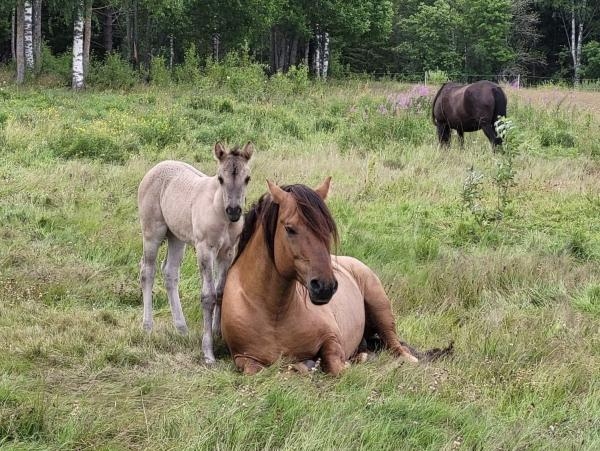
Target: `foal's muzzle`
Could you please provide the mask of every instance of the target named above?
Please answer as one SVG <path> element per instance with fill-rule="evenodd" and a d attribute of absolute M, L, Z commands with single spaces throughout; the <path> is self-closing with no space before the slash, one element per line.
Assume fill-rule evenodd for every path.
<path fill-rule="evenodd" d="M 309 287 L 309 296 L 312 303 L 316 305 L 323 305 L 328 303 L 331 299 L 337 290 L 338 286 L 338 282 L 335 278 L 330 281 L 325 281 L 315 278 L 310 280 Z"/>
<path fill-rule="evenodd" d="M 240 218 L 242 213 L 242 209 L 238 206 L 234 207 L 227 206 L 225 210 L 226 214 L 230 221 L 235 222 L 237 222 Z"/>

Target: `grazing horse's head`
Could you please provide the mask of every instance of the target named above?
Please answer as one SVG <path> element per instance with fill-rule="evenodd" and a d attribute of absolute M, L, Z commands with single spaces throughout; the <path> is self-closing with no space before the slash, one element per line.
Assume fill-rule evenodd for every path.
<path fill-rule="evenodd" d="M 228 151 L 222 143 L 218 142 L 214 146 L 214 155 L 219 164 L 217 172 L 217 176 L 220 186 L 226 215 L 231 222 L 236 222 L 240 219 L 245 201 L 246 190 L 250 177 L 249 161 L 253 152 L 253 146 L 250 141 L 241 149 L 235 147 Z"/>
<path fill-rule="evenodd" d="M 329 190 L 330 176 L 319 187 L 313 190 L 303 185 L 289 185 L 282 188 L 271 182 L 267 182 L 272 201 L 276 210 L 265 230 L 266 234 L 272 233 L 272 245 L 271 254 L 278 272 L 285 277 L 297 279 L 308 291 L 311 302 L 318 305 L 328 303 L 337 290 L 338 283 L 333 273 L 330 252 L 332 239 L 337 241 L 337 231 L 335 223 L 324 201 Z"/>

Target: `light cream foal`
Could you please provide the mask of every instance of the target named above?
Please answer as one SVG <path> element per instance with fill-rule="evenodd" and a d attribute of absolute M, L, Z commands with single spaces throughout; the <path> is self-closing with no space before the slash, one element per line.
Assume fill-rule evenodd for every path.
<path fill-rule="evenodd" d="M 202 274 L 201 304 L 203 312 L 203 326 L 202 349 L 206 363 L 214 363 L 213 333 L 220 335 L 220 311 L 226 275 L 235 254 L 237 242 L 243 226 L 242 209 L 245 202 L 246 189 L 250 178 L 249 161 L 253 152 L 253 145 L 249 142 L 242 148 L 227 149 L 219 141 L 214 148 L 214 155 L 218 163 L 217 174 L 211 177 L 204 174 L 188 164 L 177 161 L 164 161 L 151 168 L 141 181 L 138 192 L 138 206 L 143 238 L 143 255 L 140 266 L 140 278 L 143 296 L 143 328 L 150 332 L 152 328 L 152 294 L 158 249 L 166 237 L 168 244 L 167 257 L 162 266 L 168 298 L 175 327 L 184 335 L 188 330 L 178 294 L 179 271 L 187 242 L 195 247 L 199 268 Z"/>

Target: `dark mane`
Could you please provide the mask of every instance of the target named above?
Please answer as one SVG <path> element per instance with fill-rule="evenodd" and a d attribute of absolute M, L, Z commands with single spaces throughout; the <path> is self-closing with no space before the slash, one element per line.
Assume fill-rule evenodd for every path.
<path fill-rule="evenodd" d="M 335 245 L 339 240 L 336 224 L 328 208 L 319 195 L 313 190 L 303 184 L 283 185 L 281 188 L 293 196 L 297 204 L 299 213 L 306 224 L 317 237 L 330 248 L 332 240 Z M 257 202 L 253 204 L 244 219 L 244 224 L 238 245 L 238 250 L 234 262 L 240 257 L 259 225 L 262 224 L 264 232 L 264 237 L 271 259 L 274 259 L 274 241 L 279 209 L 279 205 L 273 202 L 269 193 L 264 193 Z"/>

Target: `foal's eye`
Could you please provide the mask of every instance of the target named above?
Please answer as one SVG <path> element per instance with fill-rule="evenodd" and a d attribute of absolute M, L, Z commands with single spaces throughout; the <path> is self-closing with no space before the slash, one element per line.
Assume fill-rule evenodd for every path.
<path fill-rule="evenodd" d="M 292 227 L 288 226 L 284 226 L 285 229 L 287 234 L 290 235 L 296 235 L 297 233 Z"/>
<path fill-rule="evenodd" d="M 222 176 L 220 176 L 219 175 L 218 180 L 221 185 L 224 183 L 224 180 Z"/>
<path fill-rule="evenodd" d="M 252 177 L 248 176 L 245 178 L 245 184 L 248 184 L 251 178 Z"/>

